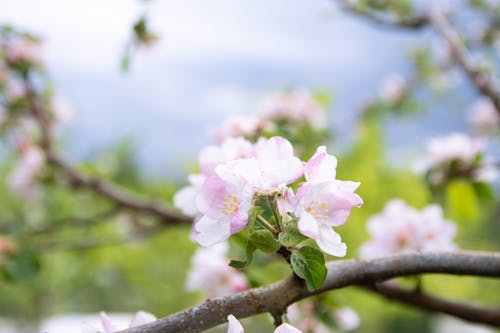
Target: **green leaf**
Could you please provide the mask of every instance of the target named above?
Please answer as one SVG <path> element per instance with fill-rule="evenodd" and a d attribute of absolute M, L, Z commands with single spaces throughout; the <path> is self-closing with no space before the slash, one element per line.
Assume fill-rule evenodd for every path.
<path fill-rule="evenodd" d="M 4 264 L 3 271 L 7 279 L 14 282 L 20 282 L 32 280 L 38 273 L 40 269 L 40 262 L 38 257 L 34 251 L 28 250 L 22 250 L 13 257 L 12 257 Z"/>
<path fill-rule="evenodd" d="M 273 235 L 269 230 L 265 229 L 259 229 L 250 233 L 249 240 L 255 247 L 264 252 L 269 253 L 273 253 L 277 251 L 281 246 L 279 242 L 275 239 Z"/>
<path fill-rule="evenodd" d="M 311 291 L 315 290 L 322 286 L 325 280 L 327 272 L 323 253 L 317 249 L 309 246 L 305 246 L 298 250 L 292 251 L 291 260 L 291 266 L 296 275 L 305 280 L 308 288 Z"/>
<path fill-rule="evenodd" d="M 285 247 L 289 248 L 298 244 L 308 237 L 303 236 L 300 232 L 297 225 L 297 218 L 291 218 L 283 221 L 282 225 L 283 229 L 281 233 L 280 233 L 278 237 L 278 241 Z"/>
<path fill-rule="evenodd" d="M 474 191 L 479 199 L 484 199 L 482 200 L 490 201 L 495 198 L 491 187 L 488 183 L 482 182 L 475 182 L 472 184 L 473 186 Z"/>
<path fill-rule="evenodd" d="M 457 180 L 450 182 L 446 188 L 446 198 L 447 206 L 450 210 L 453 216 L 459 219 L 473 220 L 479 217 L 478 201 L 473 187 L 471 183 L 463 180 Z"/>
<path fill-rule="evenodd" d="M 247 244 L 246 251 L 246 260 L 244 261 L 231 260 L 229 264 L 229 266 L 239 269 L 241 269 L 247 266 L 252 262 L 253 258 L 253 253 L 255 252 L 256 248 L 254 244 L 249 241 Z"/>

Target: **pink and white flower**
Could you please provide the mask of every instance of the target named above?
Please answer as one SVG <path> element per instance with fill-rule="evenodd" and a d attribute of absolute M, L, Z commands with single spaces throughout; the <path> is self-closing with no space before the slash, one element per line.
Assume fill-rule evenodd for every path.
<path fill-rule="evenodd" d="M 470 177 L 474 180 L 479 181 L 493 181 L 496 177 L 495 167 L 490 163 L 490 159 L 485 156 L 486 144 L 486 140 L 482 138 L 473 138 L 461 133 L 454 133 L 447 136 L 432 139 L 428 142 L 426 156 L 415 164 L 415 171 L 422 173 L 429 173 L 429 178 L 432 184 L 440 184 L 450 175 L 459 175 L 463 177 Z"/>
<path fill-rule="evenodd" d="M 360 252 L 361 257 L 366 258 L 380 257 L 390 255 L 396 253 L 401 253 L 415 251 L 443 251 L 456 249 L 456 245 L 453 242 L 456 232 L 456 227 L 454 223 L 450 221 L 444 220 L 441 207 L 437 205 L 429 205 L 420 212 L 406 204 L 403 200 L 396 199 L 389 202 L 382 213 L 375 215 L 368 220 L 368 231 L 371 236 L 371 240 L 366 243 L 361 247 Z"/>
<path fill-rule="evenodd" d="M 482 97 L 477 100 L 473 104 L 470 109 L 469 122 L 477 133 L 487 135 L 491 135 L 500 132 L 500 116 L 497 112 L 490 98 Z"/>
<path fill-rule="evenodd" d="M 43 151 L 38 147 L 30 143 L 22 143 L 20 149 L 21 157 L 15 165 L 13 170 L 9 175 L 7 180 L 9 188 L 15 193 L 21 196 L 30 196 L 33 192 L 32 184 L 36 176 L 44 166 L 45 160 Z"/>
<path fill-rule="evenodd" d="M 272 120 L 287 120 L 296 123 L 308 123 L 312 128 L 319 129 L 324 129 L 327 123 L 326 118 L 326 110 L 314 97 L 310 91 L 306 89 L 294 89 L 296 90 L 282 92 L 271 95 L 262 101 L 259 107 L 259 112 L 264 118 Z"/>
<path fill-rule="evenodd" d="M 315 239 L 320 249 L 331 255 L 342 257 L 346 254 L 346 244 L 341 241 L 341 237 L 332 228 L 343 224 L 350 214 L 351 207 L 360 207 L 363 203 L 362 199 L 353 192 L 358 188 L 359 183 L 335 179 L 337 161 L 335 157 L 327 153 L 325 147 L 321 146 L 307 163 L 305 167 L 305 173 L 306 183 L 299 188 L 294 198 L 289 189 L 285 195 L 288 199 L 288 205 L 294 208 L 295 215 L 299 218 L 298 223 L 299 231 L 305 236 Z"/>
<path fill-rule="evenodd" d="M 227 333 L 244 333 L 244 329 L 240 322 L 239 322 L 232 314 L 227 317 L 228 321 L 228 328 Z M 274 333 L 303 333 L 300 330 L 287 323 L 284 323 L 280 325 L 274 330 Z"/>
<path fill-rule="evenodd" d="M 361 321 L 357 313 L 351 308 L 347 307 L 343 307 L 335 310 L 333 315 L 336 323 L 340 330 L 345 331 L 351 331 L 356 329 L 360 326 Z"/>
<path fill-rule="evenodd" d="M 150 313 L 142 311 L 137 311 L 139 312 L 135 313 L 130 323 L 127 327 L 118 328 L 117 326 L 105 312 L 100 312 L 99 316 L 100 318 L 101 324 L 104 330 L 104 333 L 114 333 L 122 330 L 126 328 L 130 328 L 135 327 L 149 323 L 158 320 L 155 316 Z M 99 333 L 103 331 L 87 325 L 83 332 L 86 333 Z"/>
<path fill-rule="evenodd" d="M 381 83 L 378 89 L 378 93 L 381 99 L 389 103 L 393 104 L 398 102 L 402 98 L 406 88 L 406 83 L 405 79 L 401 75 L 396 73 L 392 73 L 385 78 Z"/>
<path fill-rule="evenodd" d="M 5 52 L 5 57 L 8 63 L 16 63 L 20 61 L 24 61 L 34 65 L 41 63 L 42 59 L 40 49 L 40 44 L 36 41 L 31 38 L 23 36 L 20 36 L 10 41 L 7 45 Z"/>
<path fill-rule="evenodd" d="M 249 286 L 246 277 L 236 269 L 228 265 L 229 260 L 226 256 L 228 245 L 227 243 L 220 243 L 209 247 L 201 248 L 197 250 L 191 260 L 191 267 L 188 273 L 186 284 L 187 291 L 194 291 L 199 290 L 203 291 L 206 297 L 225 296 L 246 290 Z"/>
<path fill-rule="evenodd" d="M 274 126 L 272 122 L 268 120 L 259 118 L 252 116 L 247 116 L 233 115 L 228 118 L 220 125 L 212 130 L 211 134 L 217 143 L 221 143 L 228 138 L 241 137 L 252 138 L 258 136 L 262 132 L 271 130 Z"/>

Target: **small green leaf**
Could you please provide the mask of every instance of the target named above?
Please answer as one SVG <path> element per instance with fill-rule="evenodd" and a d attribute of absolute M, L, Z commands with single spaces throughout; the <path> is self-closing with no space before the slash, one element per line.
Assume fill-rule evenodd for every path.
<path fill-rule="evenodd" d="M 298 250 L 292 251 L 291 260 L 291 266 L 296 275 L 305 280 L 308 288 L 311 291 L 315 290 L 322 286 L 325 280 L 327 272 L 323 253 L 317 249 L 309 246 L 305 246 Z"/>
<path fill-rule="evenodd" d="M 239 269 L 241 269 L 247 266 L 252 262 L 253 258 L 253 253 L 255 252 L 256 248 L 254 244 L 253 245 L 250 241 L 247 243 L 246 252 L 246 260 L 244 261 L 231 260 L 229 264 L 229 266 Z"/>
<path fill-rule="evenodd" d="M 249 240 L 255 247 L 264 252 L 269 253 L 273 253 L 277 251 L 281 246 L 279 242 L 275 239 L 273 235 L 269 230 L 265 229 L 259 229 L 250 233 Z"/>
<path fill-rule="evenodd" d="M 491 187 L 488 183 L 482 182 L 475 182 L 472 184 L 473 186 L 474 191 L 479 199 L 484 199 L 482 200 L 490 201 L 495 198 Z"/>
<path fill-rule="evenodd" d="M 288 248 L 292 247 L 303 241 L 306 237 L 300 233 L 297 224 L 297 218 L 290 218 L 283 222 L 283 228 L 282 232 L 278 235 L 278 241 L 284 246 Z"/>
<path fill-rule="evenodd" d="M 16 282 L 20 282 L 32 280 L 38 273 L 40 269 L 40 262 L 38 257 L 34 251 L 28 250 L 22 250 L 5 262 L 3 269 L 6 278 L 11 281 Z"/>
<path fill-rule="evenodd" d="M 456 218 L 460 219 L 473 220 L 478 218 L 479 214 L 478 201 L 473 187 L 471 183 L 463 180 L 456 180 L 451 182 L 447 185 L 446 192 L 446 197 L 447 205 L 451 212 Z"/>

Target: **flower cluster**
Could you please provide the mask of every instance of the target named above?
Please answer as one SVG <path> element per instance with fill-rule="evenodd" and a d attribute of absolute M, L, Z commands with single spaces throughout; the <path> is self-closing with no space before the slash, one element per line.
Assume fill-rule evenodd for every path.
<path fill-rule="evenodd" d="M 236 292 L 242 291 L 248 288 L 248 282 L 245 276 L 233 267 L 228 266 L 229 260 L 226 256 L 228 245 L 227 243 L 221 243 L 208 247 L 198 249 L 192 258 L 192 265 L 187 277 L 186 288 L 189 291 L 202 290 L 206 297 L 226 296 Z"/>
<path fill-rule="evenodd" d="M 452 179 L 461 178 L 469 179 L 476 182 L 491 182 L 497 177 L 497 171 L 495 167 L 485 155 L 486 145 L 486 140 L 479 138 L 472 138 L 464 134 L 458 133 L 454 133 L 447 136 L 438 138 L 431 139 L 427 145 L 427 153 L 424 159 L 418 161 L 415 167 L 416 171 L 425 174 L 427 179 L 431 185 L 438 186 L 443 184 Z"/>
<path fill-rule="evenodd" d="M 9 175 L 7 180 L 9 188 L 12 192 L 24 197 L 30 196 L 34 191 L 32 185 L 36 177 L 41 171 L 45 163 L 45 158 L 41 149 L 29 141 L 24 141 L 18 146 L 18 151 L 20 156 L 12 171 Z"/>
<path fill-rule="evenodd" d="M 261 199 L 269 201 L 275 220 L 266 221 L 261 215 L 256 219 L 275 234 L 282 232 L 285 224 L 296 222 L 301 234 L 315 240 L 320 248 L 326 253 L 337 256 L 345 256 L 346 248 L 339 235 L 331 228 L 343 224 L 349 215 L 352 207 L 360 207 L 364 201 L 354 192 L 360 183 L 337 180 L 336 175 L 337 160 L 334 156 L 327 153 L 324 146 L 319 147 L 314 155 L 308 162 L 303 162 L 295 156 L 291 142 L 281 137 L 273 137 L 269 139 L 260 138 L 255 144 L 241 138 L 230 139 L 218 146 L 211 146 L 203 150 L 200 155 L 201 173 L 189 177 L 191 185 L 180 190 L 174 197 L 174 204 L 185 213 L 197 216 L 192 233 L 194 239 L 204 247 L 224 241 L 231 235 L 240 231 L 248 225 L 250 213 Z M 289 185 L 304 177 L 306 181 L 300 185 L 295 193 Z"/>
<path fill-rule="evenodd" d="M 212 136 L 218 144 L 229 138 L 242 137 L 253 140 L 267 133 L 271 133 L 292 132 L 297 134 L 303 126 L 307 126 L 314 131 L 325 131 L 327 122 L 327 115 L 325 107 L 320 103 L 309 90 L 303 89 L 294 89 L 294 90 L 278 92 L 270 95 L 263 99 L 256 108 L 257 115 L 243 116 L 231 116 L 211 131 Z"/>
<path fill-rule="evenodd" d="M 418 211 L 412 207 L 408 206 L 403 200 L 398 199 L 394 199 L 387 204 L 383 212 L 370 218 L 368 222 L 368 229 L 371 239 L 361 247 L 360 252 L 361 257 L 368 258 L 379 257 L 397 253 L 413 251 L 439 251 L 452 250 L 456 248 L 453 242 L 453 239 L 456 233 L 456 225 L 452 222 L 443 219 L 443 215 L 441 207 L 437 205 L 429 205 L 421 211 Z"/>
<path fill-rule="evenodd" d="M 480 98 L 474 102 L 470 109 L 469 122 L 476 132 L 482 135 L 486 135 L 486 136 L 500 133 L 500 116 L 497 112 L 494 105 L 490 99 L 485 97 Z"/>
<path fill-rule="evenodd" d="M 227 333 L 244 333 L 244 329 L 240 322 L 232 315 L 227 316 L 228 322 L 228 328 Z M 303 332 L 287 323 L 284 323 L 280 325 L 274 330 L 274 333 L 301 333 Z"/>
<path fill-rule="evenodd" d="M 360 324 L 360 319 L 357 313 L 351 308 L 347 307 L 343 307 L 332 310 L 329 307 L 314 301 L 301 301 L 303 302 L 291 304 L 287 310 L 287 316 L 291 324 L 305 332 L 325 333 L 332 332 L 332 327 L 334 326 L 343 332 L 351 331 L 357 329 Z M 318 317 L 318 312 L 321 312 L 322 321 Z"/>
<path fill-rule="evenodd" d="M 128 327 L 129 328 L 140 326 L 157 320 L 155 316 L 150 313 L 142 311 L 138 311 L 133 317 Z M 105 312 L 101 312 L 99 316 L 100 318 L 101 324 L 104 330 L 104 333 L 114 333 L 122 330 L 126 328 L 118 328 L 117 326 Z M 83 328 L 82 333 L 101 333 L 101 330 L 91 326 L 87 326 Z"/>

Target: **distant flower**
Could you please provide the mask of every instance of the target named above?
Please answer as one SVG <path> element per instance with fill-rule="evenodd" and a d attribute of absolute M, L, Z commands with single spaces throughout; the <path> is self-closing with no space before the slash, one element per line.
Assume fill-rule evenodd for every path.
<path fill-rule="evenodd" d="M 10 189 L 15 193 L 21 196 L 30 196 L 33 192 L 32 184 L 36 176 L 41 170 L 45 161 L 43 151 L 38 147 L 30 143 L 25 143 L 20 148 L 20 158 L 14 166 L 13 171 L 8 176 L 7 182 Z"/>
<path fill-rule="evenodd" d="M 14 64 L 22 61 L 28 63 L 32 65 L 40 64 L 42 61 L 39 42 L 31 38 L 24 36 L 18 36 L 12 40 L 7 43 L 5 53 L 5 57 L 8 63 Z"/>
<path fill-rule="evenodd" d="M 469 121 L 473 128 L 480 134 L 487 135 L 491 135 L 500 132 L 500 116 L 496 110 L 495 107 L 490 99 L 485 97 L 482 97 L 477 100 L 473 104 L 470 109 Z"/>
<path fill-rule="evenodd" d="M 158 320 L 155 316 L 147 312 L 141 311 L 137 311 L 139 312 L 135 313 L 128 327 L 124 328 L 118 328 L 115 323 L 111 319 L 105 312 L 100 312 L 99 316 L 100 318 L 101 324 L 104 330 L 104 333 L 114 333 L 123 330 L 123 329 L 135 327 L 149 323 Z M 102 331 L 93 327 L 86 325 L 82 333 L 101 333 Z"/>
<path fill-rule="evenodd" d="M 245 116 L 233 115 L 225 120 L 222 124 L 212 130 L 211 134 L 217 143 L 221 143 L 228 138 L 237 137 L 241 137 L 252 138 L 260 136 L 262 132 L 271 130 L 273 126 L 272 122 L 268 120 L 262 119 L 252 116 Z"/>
<path fill-rule="evenodd" d="M 483 138 L 472 138 L 464 134 L 458 133 L 454 133 L 447 136 L 432 139 L 428 141 L 426 154 L 423 159 L 419 160 L 415 166 L 416 171 L 422 173 L 426 173 L 431 184 L 435 185 L 439 185 L 452 178 L 462 177 L 463 178 L 469 178 L 474 181 L 481 181 L 492 182 L 496 177 L 495 168 L 491 163 L 488 157 L 485 156 L 486 142 Z"/>
<path fill-rule="evenodd" d="M 74 119 L 75 115 L 73 110 L 69 104 L 63 99 L 59 97 L 55 97 L 52 101 L 52 108 L 54 115 L 55 119 L 58 124 L 65 125 L 69 124 Z"/>
<path fill-rule="evenodd" d="M 228 321 L 228 328 L 227 333 L 244 333 L 244 329 L 240 322 L 239 322 L 232 314 L 227 317 Z M 274 333 L 302 333 L 302 331 L 301 331 L 287 323 L 283 323 L 274 330 Z"/>
<path fill-rule="evenodd" d="M 294 214 L 299 218 L 298 223 L 299 231 L 305 236 L 315 239 L 321 250 L 331 255 L 342 257 L 346 255 L 346 244 L 341 242 L 341 237 L 332 228 L 343 224 L 348 217 L 352 208 L 361 206 L 364 201 L 354 192 L 360 184 L 354 182 L 335 180 L 337 161 L 335 157 L 327 153 L 325 147 L 321 146 L 307 163 L 305 167 L 305 174 L 306 182 L 298 189 L 295 197 L 288 195 L 289 204 L 295 208 Z"/>
<path fill-rule="evenodd" d="M 326 110 L 314 97 L 310 91 L 306 89 L 296 89 L 294 90 L 281 92 L 273 94 L 264 99 L 259 107 L 259 112 L 265 119 L 269 119 L 274 121 L 285 120 L 294 123 L 306 123 L 315 129 L 322 129 L 326 128 Z"/>
<path fill-rule="evenodd" d="M 347 307 L 343 307 L 334 311 L 334 317 L 335 321 L 339 328 L 343 331 L 350 331 L 354 330 L 358 328 L 360 324 L 360 319 L 357 313 L 351 308 Z"/>
<path fill-rule="evenodd" d="M 396 73 L 392 73 L 385 78 L 380 84 L 378 90 L 379 95 L 381 99 L 391 104 L 394 104 L 401 100 L 405 92 L 406 88 L 406 83 L 405 79 L 401 75 Z"/>
<path fill-rule="evenodd" d="M 421 211 L 407 205 L 403 200 L 396 199 L 389 202 L 386 206 L 383 212 L 373 216 L 368 221 L 368 229 L 371 239 L 362 246 L 360 250 L 361 257 L 368 258 L 379 257 L 397 253 L 416 251 L 443 251 L 456 249 L 456 245 L 453 242 L 456 232 L 456 227 L 454 223 L 450 221 L 444 220 L 441 208 L 437 205 L 432 205 L 428 206 Z"/>
<path fill-rule="evenodd" d="M 235 268 L 228 266 L 229 260 L 226 256 L 228 248 L 227 243 L 220 243 L 209 247 L 203 248 L 199 248 L 195 253 L 191 260 L 191 267 L 188 273 L 186 284 L 187 291 L 194 291 L 199 290 L 203 291 L 206 297 L 225 296 L 248 289 L 248 282 L 245 276 Z"/>

